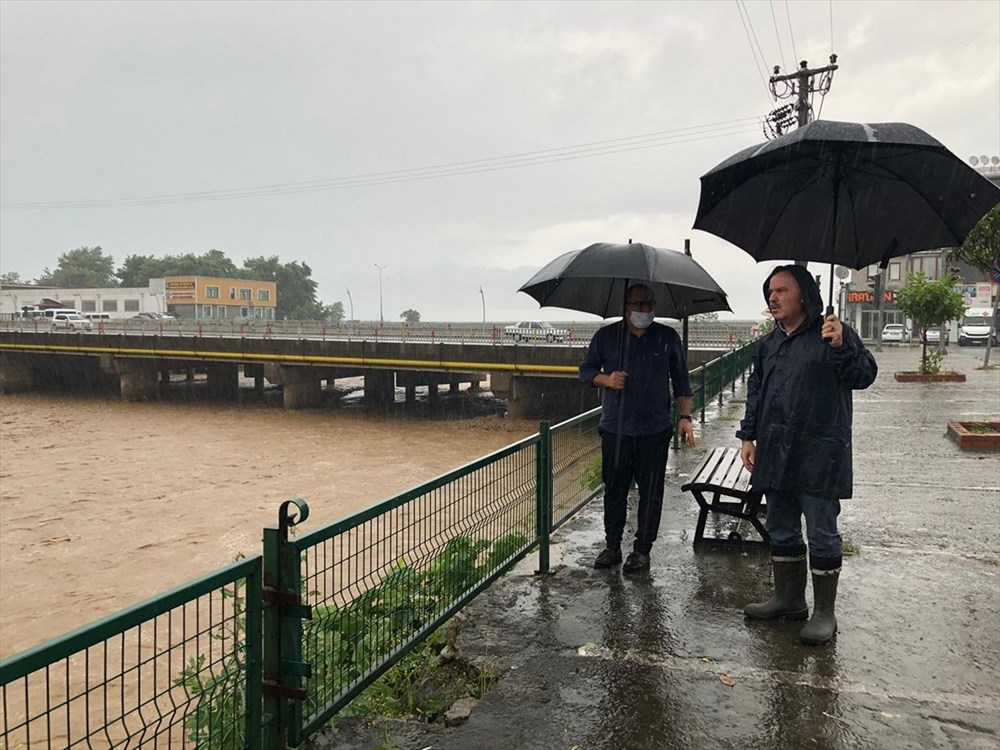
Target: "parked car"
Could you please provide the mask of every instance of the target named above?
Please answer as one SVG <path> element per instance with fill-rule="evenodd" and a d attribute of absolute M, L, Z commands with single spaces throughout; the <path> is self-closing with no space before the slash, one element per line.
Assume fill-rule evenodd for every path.
<path fill-rule="evenodd" d="M 179 319 L 171 313 L 147 312 L 141 312 L 131 318 L 134 320 L 140 321 L 170 322 L 174 322 Z"/>
<path fill-rule="evenodd" d="M 886 324 L 881 333 L 881 341 L 888 342 L 909 343 L 910 339 L 909 333 L 903 324 Z"/>
<path fill-rule="evenodd" d="M 51 330 L 55 331 L 59 330 L 76 331 L 92 330 L 93 323 L 82 314 L 77 312 L 71 313 L 58 313 L 53 316 L 51 323 Z"/>
<path fill-rule="evenodd" d="M 936 344 L 940 342 L 940 329 L 937 327 L 928 327 L 926 330 L 926 342 Z M 950 331 L 946 331 L 945 344 L 950 343 Z"/>
<path fill-rule="evenodd" d="M 514 325 L 505 327 L 505 334 L 517 341 L 529 341 L 564 342 L 568 334 L 567 330 L 555 328 L 547 322 L 531 321 L 521 321 Z"/>

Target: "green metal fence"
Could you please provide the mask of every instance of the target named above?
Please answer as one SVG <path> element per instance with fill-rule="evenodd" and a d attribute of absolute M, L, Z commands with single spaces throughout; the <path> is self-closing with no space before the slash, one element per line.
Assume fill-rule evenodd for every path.
<path fill-rule="evenodd" d="M 0 662 L 0 748 L 11 750 L 18 748 L 172 747 L 260 748 L 261 704 L 261 558 L 257 556 L 234 564 L 92 624 Z"/>
<path fill-rule="evenodd" d="M 539 573 L 549 570 L 549 535 L 601 491 L 599 408 L 550 427 L 543 422 L 538 433 L 334 523 L 299 536 L 294 529 L 308 518 L 308 506 L 299 498 L 281 504 L 278 525 L 264 529 L 263 554 L 240 562 L 28 651 L 0 661 L 0 750 L 41 747 L 178 748 L 277 748 L 299 744 L 479 593 L 537 546 Z M 744 372 L 751 358 L 749 345 L 692 372 L 696 408 L 704 422 L 706 405 Z"/>

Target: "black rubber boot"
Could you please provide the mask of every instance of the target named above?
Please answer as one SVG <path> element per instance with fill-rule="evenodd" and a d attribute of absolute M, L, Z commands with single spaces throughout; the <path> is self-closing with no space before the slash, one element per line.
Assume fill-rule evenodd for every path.
<path fill-rule="evenodd" d="M 837 631 L 837 622 L 835 614 L 835 609 L 840 569 L 840 558 L 837 558 L 837 567 L 816 569 L 815 564 L 819 561 L 814 558 L 812 574 L 814 601 L 814 610 L 812 616 L 802 630 L 799 637 L 801 642 L 808 645 L 823 645 L 832 640 Z"/>
<path fill-rule="evenodd" d="M 809 615 L 805 594 L 808 568 L 804 544 L 801 549 L 781 550 L 781 552 L 793 552 L 793 554 L 777 554 L 778 548 L 772 549 L 772 566 L 774 582 L 774 594 L 768 601 L 761 603 L 752 603 L 745 606 L 744 614 L 747 619 L 764 620 L 784 619 L 793 620 L 806 620 Z"/>

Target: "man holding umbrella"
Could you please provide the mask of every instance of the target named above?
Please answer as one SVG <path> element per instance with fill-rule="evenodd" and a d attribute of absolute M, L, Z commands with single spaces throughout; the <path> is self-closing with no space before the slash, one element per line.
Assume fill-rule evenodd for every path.
<path fill-rule="evenodd" d="M 841 500 L 852 495 L 852 391 L 867 388 L 876 378 L 878 366 L 857 335 L 834 315 L 821 316 L 823 302 L 817 285 L 804 266 L 778 266 L 763 284 L 764 295 L 776 327 L 756 343 L 752 375 L 748 378 L 746 412 L 736 436 L 742 440 L 741 460 L 752 476 L 751 488 L 765 492 L 767 503 L 766 527 L 771 538 L 774 594 L 767 602 L 748 604 L 744 610 L 746 618 L 804 620 L 809 616 L 805 595 L 808 568 L 812 570 L 814 613 L 800 633 L 800 641 L 814 646 L 830 641 L 836 632 L 835 602 L 842 559 L 842 541 L 836 524 Z M 801 518 L 805 517 L 809 550 L 803 542 Z"/>
<path fill-rule="evenodd" d="M 610 568 L 622 563 L 621 544 L 626 522 L 628 492 L 634 480 L 639 491 L 637 529 L 633 549 L 622 567 L 626 574 L 649 569 L 651 547 L 657 536 L 661 513 L 668 448 L 673 432 L 671 405 L 671 384 L 679 413 L 678 431 L 685 442 L 693 446 L 695 441 L 691 412 L 692 392 L 684 350 L 679 335 L 671 328 L 654 322 L 654 297 L 651 288 L 642 283 L 628 287 L 623 321 L 601 328 L 592 339 L 579 372 L 581 381 L 603 389 L 600 431 L 602 438 L 602 477 L 605 485 L 604 516 L 606 547 L 598 556 L 594 564 L 596 568 Z"/>

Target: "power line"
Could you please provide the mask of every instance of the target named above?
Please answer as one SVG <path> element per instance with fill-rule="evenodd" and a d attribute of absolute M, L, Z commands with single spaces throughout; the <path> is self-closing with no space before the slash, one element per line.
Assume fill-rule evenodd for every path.
<path fill-rule="evenodd" d="M 834 42 L 833 19 L 833 0 L 829 0 L 830 31 L 830 37 L 831 41 L 830 50 L 832 55 L 834 48 Z"/>
<path fill-rule="evenodd" d="M 732 120 L 604 140 L 575 145 L 423 167 L 370 173 L 328 179 L 196 192 L 109 199 L 25 202 L 0 204 L 3 209 L 96 208 L 174 204 L 294 194 L 365 187 L 374 185 L 393 184 L 497 171 L 661 147 L 740 134 L 757 130 L 761 118 L 747 117 Z"/>
<path fill-rule="evenodd" d="M 762 60 L 758 62 L 758 56 L 753 44 L 748 27 L 747 22 L 744 18 L 744 9 L 741 5 L 740 1 L 736 0 L 736 4 L 750 49 L 762 83 L 763 83 L 768 101 L 770 104 L 770 96 L 767 83 L 763 71 L 762 62 L 766 68 L 766 61 Z"/>
<path fill-rule="evenodd" d="M 786 15 L 793 52 L 794 57 L 793 62 L 798 62 L 798 57 L 794 38 L 794 34 L 792 24 L 790 17 L 789 5 L 788 0 L 784 0 L 784 4 L 786 12 Z"/>
<path fill-rule="evenodd" d="M 773 0 L 769 0 L 769 5 L 779 50 L 779 59 L 784 65 L 786 62 L 784 56 L 775 12 L 773 6 Z"/>

